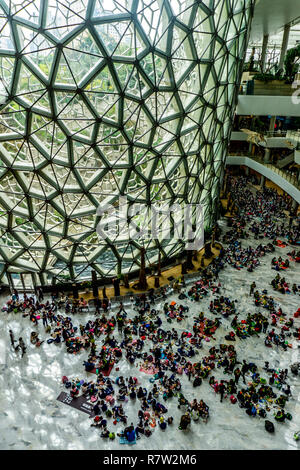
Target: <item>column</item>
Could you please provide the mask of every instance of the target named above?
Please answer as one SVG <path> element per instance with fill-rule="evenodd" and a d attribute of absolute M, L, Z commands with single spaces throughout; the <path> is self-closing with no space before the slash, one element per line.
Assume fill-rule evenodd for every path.
<path fill-rule="evenodd" d="M 265 163 L 269 163 L 270 162 L 270 158 L 271 150 L 268 148 L 265 149 L 264 161 Z"/>
<path fill-rule="evenodd" d="M 120 282 L 118 278 L 114 278 L 113 280 L 112 278 L 112 281 L 114 289 L 114 294 L 116 297 L 120 296 Z"/>
<path fill-rule="evenodd" d="M 25 292 L 26 288 L 26 287 L 24 279 L 23 273 L 21 273 L 20 276 L 22 286 Z"/>
<path fill-rule="evenodd" d="M 266 62 L 267 50 L 268 43 L 269 37 L 268 33 L 267 35 L 264 35 L 263 40 L 262 48 L 261 59 L 261 72 L 264 73 L 265 71 Z"/>
<path fill-rule="evenodd" d="M 225 169 L 223 181 L 223 189 L 224 195 L 226 195 L 228 187 L 227 188 L 228 171 Z"/>
<path fill-rule="evenodd" d="M 290 213 L 291 216 L 293 217 L 297 215 L 298 207 L 298 202 L 295 200 L 293 200 L 292 203 Z"/>
<path fill-rule="evenodd" d="M 276 120 L 276 116 L 272 116 L 270 122 L 269 128 L 269 132 L 275 133 L 274 132 Z"/>
<path fill-rule="evenodd" d="M 73 285 L 72 283 L 72 291 L 73 297 L 74 299 L 78 299 L 79 297 L 79 291 L 78 286 L 75 282 Z"/>
<path fill-rule="evenodd" d="M 220 174 L 220 187 L 222 190 L 224 183 L 224 178 L 225 172 L 224 167 L 225 169 L 224 165 L 221 169 Z"/>
<path fill-rule="evenodd" d="M 286 25 L 285 25 L 282 43 L 281 52 L 279 63 L 279 70 L 283 70 L 284 65 L 284 61 L 288 45 L 290 30 L 290 25 L 288 24 Z"/>
<path fill-rule="evenodd" d="M 33 286 L 35 291 L 36 291 L 37 285 L 37 278 L 36 273 L 31 273 L 32 283 Z"/>
<path fill-rule="evenodd" d="M 264 175 L 261 175 L 260 187 L 262 188 L 266 185 L 265 184 L 266 179 Z"/>
<path fill-rule="evenodd" d="M 98 298 L 98 293 L 97 276 L 97 272 L 94 270 L 91 271 L 92 277 L 92 282 L 93 296 L 96 298 Z"/>
<path fill-rule="evenodd" d="M 8 281 L 11 294 L 12 294 L 15 287 L 14 285 L 12 276 L 10 272 L 6 272 L 7 277 Z"/>

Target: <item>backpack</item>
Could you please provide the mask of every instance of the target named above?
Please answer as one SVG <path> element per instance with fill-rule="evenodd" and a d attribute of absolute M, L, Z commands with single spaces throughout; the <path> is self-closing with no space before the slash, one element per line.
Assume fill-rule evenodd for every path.
<path fill-rule="evenodd" d="M 265 427 L 266 431 L 270 433 L 274 433 L 275 430 L 274 425 L 273 423 L 267 420 L 265 422 Z"/>
<path fill-rule="evenodd" d="M 293 364 L 291 367 L 291 371 L 294 375 L 298 375 L 298 365 Z"/>
<path fill-rule="evenodd" d="M 200 386 L 202 383 L 202 379 L 199 377 L 195 378 L 195 379 L 193 383 L 193 387 Z"/>
<path fill-rule="evenodd" d="M 267 415 L 266 411 L 264 409 L 260 409 L 258 413 L 260 417 L 265 418 Z"/>

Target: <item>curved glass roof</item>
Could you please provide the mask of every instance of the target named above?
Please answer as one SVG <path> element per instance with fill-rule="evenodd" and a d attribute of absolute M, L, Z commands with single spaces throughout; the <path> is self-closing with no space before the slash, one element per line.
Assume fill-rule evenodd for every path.
<path fill-rule="evenodd" d="M 114 204 L 119 196 L 126 196 L 131 206 L 139 203 L 148 207 L 157 202 L 171 204 L 200 204 L 204 207 L 205 226 L 212 226 L 219 195 L 219 181 L 226 152 L 248 36 L 253 1 L 249 0 L 22 0 L 0 0 L 0 243 L 0 279 L 6 281 L 6 272 L 32 272 L 38 275 L 36 282 L 46 284 L 58 280 L 88 278 L 92 268 L 104 277 L 139 269 L 141 245 L 146 248 L 147 264 L 156 263 L 159 251 L 163 258 L 174 256 L 184 250 L 184 242 L 175 239 L 147 240 L 100 238 L 96 229 L 102 218 L 97 209 L 106 203 Z M 136 222 L 141 228 L 145 220 L 145 214 L 138 214 Z"/>

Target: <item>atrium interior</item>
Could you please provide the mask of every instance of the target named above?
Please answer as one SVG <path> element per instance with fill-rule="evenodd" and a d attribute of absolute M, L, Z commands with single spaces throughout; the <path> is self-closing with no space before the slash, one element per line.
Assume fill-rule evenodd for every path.
<path fill-rule="evenodd" d="M 300 437 L 300 110 L 300 0 L 78 0 L 0 0 L 0 387 L 0 450 L 184 450 L 299 450 Z"/>

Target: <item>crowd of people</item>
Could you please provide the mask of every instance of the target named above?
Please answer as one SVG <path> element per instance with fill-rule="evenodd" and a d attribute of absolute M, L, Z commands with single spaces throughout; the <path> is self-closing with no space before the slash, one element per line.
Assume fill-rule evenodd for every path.
<path fill-rule="evenodd" d="M 102 438 L 114 440 L 117 436 L 122 442 L 131 443 L 143 436 L 150 437 L 156 428 L 163 430 L 175 426 L 182 431 L 188 430 L 193 422 L 207 422 L 213 409 L 200 398 L 202 382 L 207 381 L 212 393 L 220 398 L 221 403 L 228 401 L 232 404 L 237 404 L 251 417 L 259 416 L 264 418 L 272 411 L 276 422 L 293 418 L 284 408 L 292 396 L 288 378 L 288 370 L 278 370 L 270 368 L 268 362 L 261 372 L 256 364 L 238 356 L 237 349 L 232 343 L 254 336 L 265 335 L 264 343 L 267 348 L 281 346 L 283 351 L 290 347 L 292 339 L 300 340 L 300 328 L 296 326 L 291 315 L 283 312 L 278 302 L 264 290 L 260 293 L 253 281 L 250 286 L 249 297 L 253 298 L 253 310 L 243 317 L 239 309 L 239 301 L 224 294 L 218 274 L 228 266 L 238 269 L 246 268 L 250 272 L 259 267 L 263 256 L 274 251 L 274 243 L 260 244 L 256 247 L 242 247 L 242 239 L 249 239 L 251 232 L 258 238 L 268 238 L 274 241 L 279 235 L 289 239 L 298 235 L 297 229 L 289 227 L 287 232 L 283 222 L 279 224 L 272 219 L 283 218 L 289 202 L 270 189 L 256 194 L 245 188 L 245 179 L 229 178 L 231 197 L 237 203 L 240 212 L 230 221 L 228 229 L 222 240 L 227 244 L 209 266 L 202 270 L 195 282 L 187 287 L 183 275 L 175 288 L 161 289 L 160 298 L 164 301 L 161 309 L 157 307 L 155 293 L 132 295 L 130 306 L 125 308 L 122 302 L 114 313 L 108 301 L 97 305 L 94 318 L 76 326 L 72 315 L 88 307 L 83 298 L 76 304 L 64 295 L 44 301 L 41 292 L 37 297 L 24 295 L 22 301 L 16 290 L 2 309 L 6 314 L 21 314 L 36 327 L 42 323 L 50 345 L 64 343 L 68 354 L 89 354 L 83 362 L 83 371 L 95 374 L 95 380 L 63 377 L 63 385 L 73 398 L 83 396 L 93 404 L 92 427 L 99 429 Z M 118 371 L 120 360 L 126 360 L 129 366 L 136 366 L 141 374 L 149 374 L 149 387 L 142 387 L 138 377 L 119 375 L 115 380 L 109 377 L 112 370 Z M 299 287 L 295 283 L 291 289 L 286 281 L 278 273 L 270 285 L 281 293 L 299 293 Z M 204 344 L 217 340 L 217 334 L 224 322 L 228 330 L 222 342 L 209 348 L 209 354 L 200 354 Z M 201 300 L 210 298 L 208 312 L 200 311 L 195 317 L 190 315 L 188 302 L 197 303 L 202 311 Z M 167 405 L 174 397 L 177 401 L 181 415 L 178 423 L 176 417 L 169 414 Z M 136 422 L 129 423 L 125 405 L 130 401 L 136 403 Z M 11 344 L 16 351 L 22 350 L 22 358 L 27 351 L 22 337 L 16 347 L 13 333 L 10 329 Z M 289 261 L 274 257 L 272 261 L 272 267 L 289 268 Z M 187 379 L 196 395 L 192 400 L 186 398 L 184 387 Z M 39 339 L 37 332 L 33 331 L 29 339 L 32 344 L 39 347 L 45 342 Z M 228 378 L 216 379 L 216 371 L 220 371 Z M 167 297 L 168 292 L 179 294 L 177 299 Z M 257 309 L 265 309 L 264 315 Z M 239 386 L 240 376 L 243 383 Z M 118 424 L 123 426 L 120 432 Z"/>
<path fill-rule="evenodd" d="M 286 281 L 285 277 L 281 277 L 278 273 L 274 279 L 271 282 L 273 289 L 283 294 L 289 294 L 291 293 L 298 294 L 300 293 L 299 286 L 298 286 L 294 283 L 291 290 L 289 283 Z"/>
<path fill-rule="evenodd" d="M 277 260 L 275 256 L 271 261 L 272 269 L 274 269 L 277 271 L 284 270 L 288 268 L 289 266 L 289 260 L 287 259 L 284 261 L 280 255 L 278 259 Z"/>

